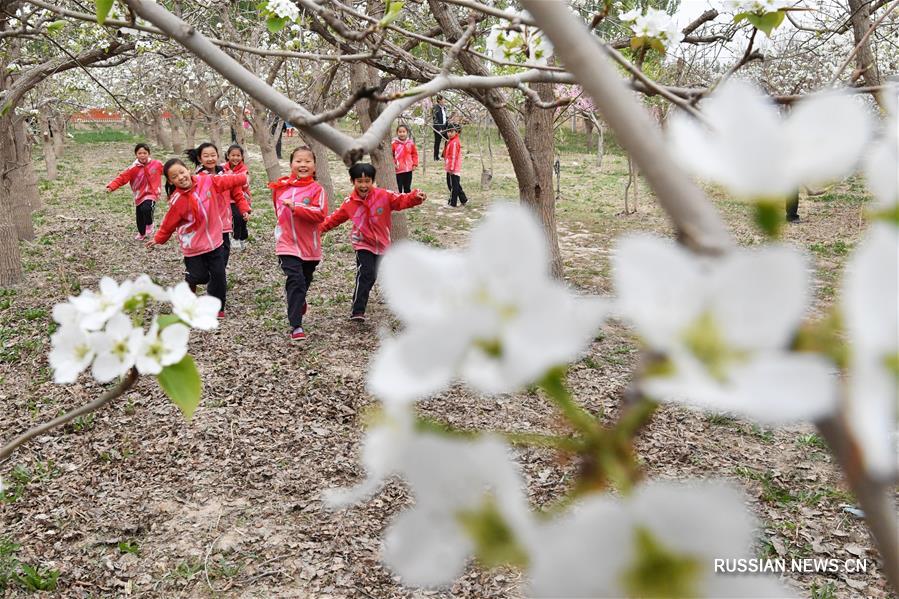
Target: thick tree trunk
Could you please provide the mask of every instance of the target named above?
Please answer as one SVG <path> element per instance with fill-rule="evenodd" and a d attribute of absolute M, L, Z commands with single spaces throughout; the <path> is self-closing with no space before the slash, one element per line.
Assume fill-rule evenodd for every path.
<path fill-rule="evenodd" d="M 185 137 L 186 149 L 194 148 L 198 145 L 196 141 L 196 136 L 198 125 L 198 119 L 190 117 L 188 117 L 185 122 L 184 133 Z"/>
<path fill-rule="evenodd" d="M 860 46 L 856 56 L 857 69 L 861 76 L 866 86 L 881 86 L 881 76 L 871 44 L 872 35 L 868 37 L 862 44 L 862 40 L 872 25 L 870 15 L 871 0 L 848 0 L 849 10 L 855 44 Z"/>
<path fill-rule="evenodd" d="M 57 177 L 57 157 L 52 130 L 52 125 L 49 118 L 42 116 L 40 118 L 42 132 L 41 132 L 47 179 L 53 182 Z"/>
<path fill-rule="evenodd" d="M 13 207 L 12 194 L 12 174 L 17 169 L 17 165 L 12 117 L 8 114 L 0 117 L 0 287 L 6 287 L 20 282 L 23 276 L 17 232 L 12 220 Z"/>
<path fill-rule="evenodd" d="M 50 126 L 52 127 L 54 150 L 57 159 L 62 158 L 64 151 L 65 137 L 67 133 L 67 122 L 65 116 L 60 115 L 50 120 Z"/>
<path fill-rule="evenodd" d="M 561 277 L 562 271 L 562 262 L 559 247 L 555 213 L 555 197 L 553 191 L 553 162 L 554 158 L 553 111 L 541 108 L 528 99 L 525 103 L 525 144 L 529 153 L 535 175 L 533 193 L 521 198 L 523 203 L 529 206 L 542 222 L 551 252 L 551 268 L 554 276 Z M 538 94 L 542 101 L 549 102 L 554 98 L 553 85 L 549 83 L 538 83 L 531 86 Z"/>
<path fill-rule="evenodd" d="M 592 120 L 588 117 L 585 116 L 583 119 L 584 123 L 587 140 L 586 139 L 587 143 L 586 143 L 588 150 L 593 148 L 593 132 L 594 126 Z"/>
<path fill-rule="evenodd" d="M 267 117 L 269 113 L 265 107 L 257 102 L 252 101 L 253 111 L 250 121 L 252 126 L 254 141 L 259 146 L 268 181 L 274 181 L 281 177 L 281 166 L 276 154 L 276 137 L 271 131 L 271 126 Z"/>
<path fill-rule="evenodd" d="M 166 150 L 172 148 L 172 140 L 168 132 L 165 127 L 165 124 L 159 111 L 155 111 L 152 115 L 152 120 L 155 137 L 160 151 Z"/>
<path fill-rule="evenodd" d="M 40 206 L 40 201 L 37 191 L 37 178 L 32 164 L 31 151 L 26 132 L 24 118 L 14 118 L 12 126 L 16 168 L 9 175 L 11 179 L 12 218 L 19 240 L 34 240 L 34 233 L 31 215 L 34 209 Z"/>
<path fill-rule="evenodd" d="M 397 191 L 395 166 L 393 160 L 393 153 L 388 136 L 379 141 L 377 147 L 370 152 L 371 163 L 376 168 L 376 184 L 383 188 Z M 351 81 L 354 89 L 376 85 L 376 74 L 372 67 L 359 63 L 354 63 L 352 68 Z M 357 105 L 357 112 L 362 130 L 367 130 L 382 111 L 381 105 L 367 100 L 361 100 Z M 393 241 L 408 238 L 408 224 L 406 216 L 401 212 L 397 211 L 391 213 L 391 237 Z"/>
<path fill-rule="evenodd" d="M 179 115 L 173 112 L 169 121 L 171 132 L 173 153 L 180 156 L 185 150 L 186 145 L 185 144 L 185 123 L 183 118 Z"/>
<path fill-rule="evenodd" d="M 234 115 L 230 120 L 230 126 L 233 131 L 233 142 L 245 147 L 246 147 L 246 132 L 243 127 L 243 115 Z"/>
<path fill-rule="evenodd" d="M 219 150 L 223 152 L 221 144 L 220 130 L 219 128 L 218 121 L 208 116 L 205 119 L 208 138 Z"/>

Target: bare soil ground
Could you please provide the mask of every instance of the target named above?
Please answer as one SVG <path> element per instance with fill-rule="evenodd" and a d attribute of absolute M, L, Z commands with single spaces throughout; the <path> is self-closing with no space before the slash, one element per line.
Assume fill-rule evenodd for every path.
<path fill-rule="evenodd" d="M 365 410 L 374 401 L 364 390 L 364 373 L 381 331 L 397 325 L 375 292 L 367 325 L 347 322 L 355 261 L 345 227 L 329 234 L 311 293 L 305 346 L 288 342 L 282 277 L 273 254 L 271 206 L 259 160 L 253 160 L 255 210 L 249 249 L 231 254 L 227 319 L 218 331 L 192 334 L 191 350 L 203 375 L 206 395 L 193 420 L 186 423 L 151 378 L 143 381 L 113 405 L 20 449 L 0 470 L 9 488 L 0 504 L 0 586 L 13 561 L 38 568 L 38 579 L 58 573 L 58 597 L 519 597 L 522 583 L 517 571 L 471 569 L 448 590 L 407 590 L 378 561 L 380 538 L 391 517 L 410 503 L 405 486 L 394 481 L 372 500 L 342 512 L 327 511 L 319 501 L 322 489 L 354 483 L 363 475 L 357 453 Z M 176 284 L 184 268 L 174 242 L 151 253 L 134 240 L 133 207 L 127 190 L 106 196 L 103 185 L 132 160 L 131 143 L 71 144 L 62 162 L 59 180 L 42 184 L 43 207 L 35 216 L 37 239 L 23 245 L 27 282 L 0 292 L 0 429 L 3 439 L 96 397 L 103 389 L 84 376 L 74 385 L 55 386 L 47 363 L 52 305 L 110 275 L 118 279 L 146 272 L 161 284 Z M 650 476 L 659 478 L 724 477 L 742 486 L 760 523 L 757 551 L 760 557 L 867 559 L 867 573 L 787 574 L 786 582 L 802 597 L 889 597 L 864 525 L 842 508 L 853 503 L 821 439 L 809 428 L 764 429 L 747 422 L 664 406 L 639 440 L 639 451 Z M 609 156 L 598 173 L 589 154 L 564 154 L 559 212 L 562 251 L 569 283 L 588 292 L 610 292 L 608 253 L 615 236 L 630 230 L 671 232 L 661 212 L 645 191 L 637 215 L 621 215 L 626 166 L 620 156 Z M 834 301 L 843 261 L 863 228 L 859 212 L 866 197 L 852 180 L 801 204 L 802 222 L 787 229 L 787 240 L 809 250 L 817 261 L 816 309 Z M 464 184 L 473 202 L 465 209 L 446 208 L 442 164 L 431 162 L 415 179 L 432 197 L 424 206 L 408 212 L 411 236 L 435 246 L 458 246 L 490 202 L 517 196 L 508 159 L 496 160 L 493 191 L 478 191 L 479 162 L 469 154 Z M 458 426 L 531 431 L 559 430 L 560 422 L 537 393 L 484 398 L 457 387 L 422 404 L 422 411 Z M 590 409 L 613 420 L 637 352 L 628 331 L 612 327 L 570 371 L 570 383 L 578 398 Z M 516 453 L 528 477 L 531 502 L 538 507 L 559 496 L 571 479 L 571 470 L 542 449 Z M 720 209 L 742 244 L 760 243 L 745 206 L 716 196 Z M 27 596 L 27 584 L 9 581 L 5 597 Z M 350 189 L 339 164 L 334 163 L 339 192 Z"/>

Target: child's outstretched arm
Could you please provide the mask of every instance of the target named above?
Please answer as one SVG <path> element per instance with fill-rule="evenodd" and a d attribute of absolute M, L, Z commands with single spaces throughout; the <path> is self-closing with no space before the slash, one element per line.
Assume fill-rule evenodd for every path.
<path fill-rule="evenodd" d="M 343 204 L 329 216 L 324 221 L 319 227 L 320 233 L 325 233 L 338 226 L 349 219 L 349 214 L 346 209 L 349 200 L 345 200 Z"/>
<path fill-rule="evenodd" d="M 185 219 L 189 198 L 181 196 L 175 203 L 171 204 L 154 236 L 147 240 L 146 245 L 147 249 L 152 249 L 154 245 L 160 245 L 166 243 L 176 229 Z"/>
<path fill-rule="evenodd" d="M 242 187 L 235 187 L 230 188 L 230 195 L 232 200 L 233 200 L 244 220 L 249 220 L 250 214 L 252 210 L 247 200 Z"/>
<path fill-rule="evenodd" d="M 131 166 L 123 171 L 112 180 L 106 187 L 107 192 L 112 192 L 131 181 L 135 167 Z"/>
<path fill-rule="evenodd" d="M 309 203 L 303 202 L 298 203 L 288 198 L 282 198 L 282 204 L 290 208 L 293 214 L 299 219 L 314 223 L 320 223 L 324 222 L 327 215 L 327 200 L 325 191 L 322 188 L 314 197 L 310 199 Z"/>
<path fill-rule="evenodd" d="M 424 202 L 427 198 L 426 194 L 420 190 L 414 188 L 410 193 L 402 194 L 396 194 L 391 191 L 390 205 L 392 210 L 396 211 L 403 210 L 419 205 Z"/>

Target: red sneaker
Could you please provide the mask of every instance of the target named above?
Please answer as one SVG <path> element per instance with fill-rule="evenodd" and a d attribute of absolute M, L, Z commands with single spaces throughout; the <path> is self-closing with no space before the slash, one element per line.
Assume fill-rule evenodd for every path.
<path fill-rule="evenodd" d="M 305 341 L 307 337 L 302 327 L 297 327 L 291 332 L 290 337 L 292 341 Z"/>
<path fill-rule="evenodd" d="M 220 310 L 217 315 L 217 318 L 220 319 L 220 320 L 225 318 L 225 312 L 224 310 Z"/>
<path fill-rule="evenodd" d="M 304 302 L 304 304 L 301 311 L 301 315 L 305 315 L 307 313 L 308 309 L 308 303 Z"/>

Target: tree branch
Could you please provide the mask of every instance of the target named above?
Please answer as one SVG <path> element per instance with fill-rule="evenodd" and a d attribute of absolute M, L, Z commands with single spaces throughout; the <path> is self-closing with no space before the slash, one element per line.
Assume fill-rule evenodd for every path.
<path fill-rule="evenodd" d="M 100 397 L 84 405 L 45 423 L 29 429 L 0 448 L 0 461 L 4 460 L 11 455 L 15 449 L 35 437 L 41 435 L 78 417 L 94 411 L 105 405 L 114 399 L 122 395 L 131 388 L 138 378 L 137 368 L 132 367 L 118 385 L 105 393 Z"/>

